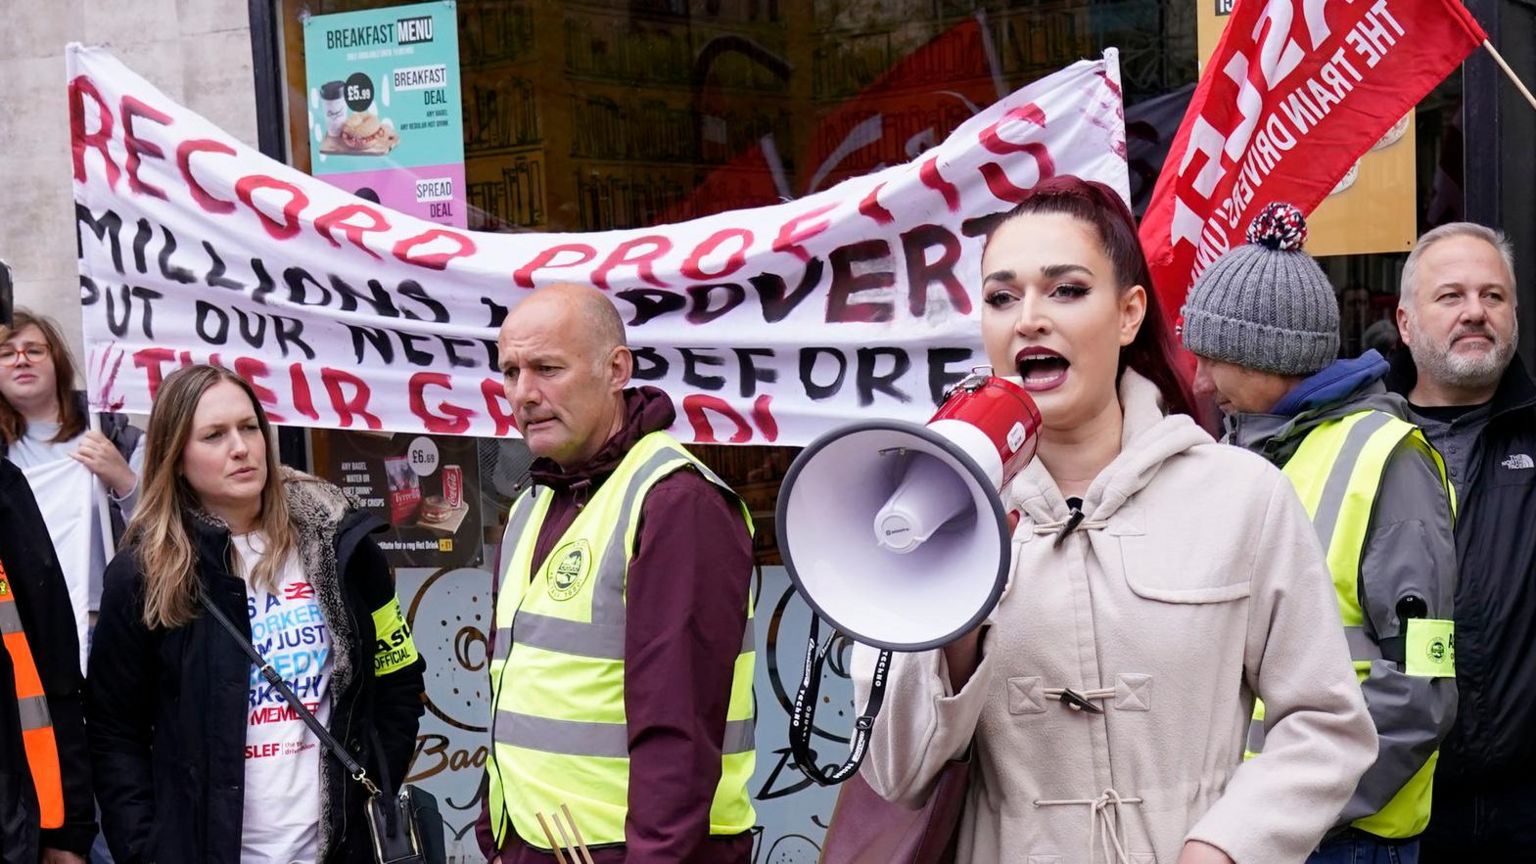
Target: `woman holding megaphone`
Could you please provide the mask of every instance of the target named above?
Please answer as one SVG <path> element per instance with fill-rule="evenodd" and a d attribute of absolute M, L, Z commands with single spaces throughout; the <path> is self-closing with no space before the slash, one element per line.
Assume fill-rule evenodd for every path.
<path fill-rule="evenodd" d="M 1060 176 L 1046 181 L 990 227 L 982 260 L 982 337 L 993 369 L 1019 378 L 1042 412 L 1037 457 L 1004 492 L 1005 506 L 1017 516 L 1010 587 L 984 625 L 945 648 L 893 657 L 881 719 L 873 728 L 862 776 L 883 798 L 914 806 L 925 801 L 948 765 L 972 760 L 956 848 L 961 862 L 1113 862 L 1117 864 L 1279 864 L 1303 861 L 1325 834 L 1375 755 L 1375 738 L 1339 627 L 1330 579 L 1311 524 L 1284 475 L 1255 455 L 1218 444 L 1190 418 L 1192 397 L 1175 371 L 1170 330 L 1158 305 L 1130 211 L 1114 191 L 1100 184 Z M 1255 697 L 1268 707 L 1261 755 L 1242 761 Z M 868 698 L 876 651 L 860 647 L 854 664 L 858 701 Z"/>

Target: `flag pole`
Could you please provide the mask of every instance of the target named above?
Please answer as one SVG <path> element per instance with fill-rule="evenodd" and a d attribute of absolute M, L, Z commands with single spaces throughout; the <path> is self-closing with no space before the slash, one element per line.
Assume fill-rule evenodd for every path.
<path fill-rule="evenodd" d="M 1488 51 L 1495 61 L 1531 106 L 1536 110 L 1536 98 L 1520 79 L 1493 45 L 1490 40 L 1485 39 L 1481 45 Z"/>

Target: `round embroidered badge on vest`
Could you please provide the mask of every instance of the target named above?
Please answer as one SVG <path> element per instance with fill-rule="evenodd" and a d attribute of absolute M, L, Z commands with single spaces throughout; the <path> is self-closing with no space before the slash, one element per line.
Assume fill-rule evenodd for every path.
<path fill-rule="evenodd" d="M 550 562 L 546 569 L 546 575 L 548 592 L 552 599 L 559 601 L 567 600 L 579 593 L 588 575 L 592 558 L 587 540 L 580 539 L 559 548 L 551 555 Z"/>

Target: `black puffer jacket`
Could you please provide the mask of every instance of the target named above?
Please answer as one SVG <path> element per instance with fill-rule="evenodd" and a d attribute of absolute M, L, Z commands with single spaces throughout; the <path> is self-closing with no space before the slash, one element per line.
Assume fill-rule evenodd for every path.
<path fill-rule="evenodd" d="M 250 660 L 231 636 L 206 614 L 175 630 L 150 630 L 142 623 L 143 579 L 133 550 L 125 550 L 107 568 L 101 614 L 90 659 L 87 716 L 104 832 L 117 864 L 240 864 Z M 300 551 L 332 640 L 331 731 L 377 778 L 379 757 L 371 743 L 376 731 L 391 780 L 399 782 L 412 754 L 423 704 L 423 660 L 396 668 L 400 644 L 409 644 L 408 630 L 376 634 L 373 613 L 398 602 L 386 559 L 369 534 L 384 526 L 376 517 L 351 510 L 342 492 L 325 482 L 289 471 L 288 501 L 300 538 Z M 360 788 L 328 753 L 321 758 L 320 860 L 324 862 L 365 862 L 371 860 Z M 246 585 L 230 572 L 229 530 L 205 517 L 187 520 L 196 542 L 204 595 L 242 629 L 248 629 Z M 375 675 L 376 660 L 387 668 Z"/>
<path fill-rule="evenodd" d="M 1489 421 L 1472 445 L 1456 526 L 1460 578 L 1455 596 L 1455 658 L 1460 701 L 1454 728 L 1442 747 L 1436 778 L 1437 795 L 1445 789 L 1471 785 L 1486 789 L 1517 784 L 1529 787 L 1536 762 L 1536 665 L 1536 560 L 1536 388 L 1518 356 L 1511 361 L 1489 406 Z M 1406 350 L 1394 356 L 1388 387 L 1405 395 L 1412 391 L 1418 374 Z"/>
<path fill-rule="evenodd" d="M 96 833 L 91 792 L 90 763 L 82 712 L 82 687 L 74 612 L 63 575 L 33 495 L 21 470 L 0 456 L 0 555 L 45 693 L 59 753 L 65 808 L 64 827 L 40 832 L 38 803 L 26 757 L 14 687 L 13 663 L 4 643 L 0 641 L 0 864 L 36 864 L 40 846 L 85 854 Z"/>

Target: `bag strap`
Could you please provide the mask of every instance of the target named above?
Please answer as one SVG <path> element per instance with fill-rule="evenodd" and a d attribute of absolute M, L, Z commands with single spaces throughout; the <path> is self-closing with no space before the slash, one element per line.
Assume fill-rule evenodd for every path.
<path fill-rule="evenodd" d="M 391 777 L 382 741 L 375 726 L 370 725 L 369 730 L 370 739 L 377 757 L 377 764 L 380 783 L 376 784 L 382 790 L 387 790 L 386 795 L 394 794 L 399 791 L 391 782 Z M 391 806 L 383 808 L 386 821 L 386 830 L 391 836 L 397 832 L 398 807 Z"/>
<path fill-rule="evenodd" d="M 816 761 L 817 753 L 811 746 L 820 683 L 827 654 L 836 638 L 835 633 L 819 646 L 819 617 L 813 613 L 811 619 L 805 670 L 796 695 L 789 733 L 789 742 L 795 762 L 806 775 L 822 786 L 841 784 L 858 771 L 867 750 L 871 730 L 882 706 L 892 656 L 890 651 L 882 649 L 878 656 L 865 711 L 855 721 L 849 757 L 842 765 L 829 771 L 822 768 Z"/>
<path fill-rule="evenodd" d="M 350 776 L 364 787 L 371 796 L 380 796 L 380 790 L 367 776 L 365 770 L 350 753 L 303 704 L 289 687 L 281 676 L 265 659 L 246 636 L 240 632 L 220 609 L 206 598 L 202 598 L 201 603 L 210 614 L 231 636 L 257 666 L 264 679 L 280 693 L 308 727 L 342 764 Z"/>

